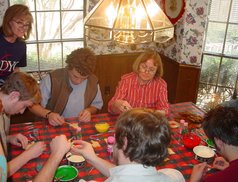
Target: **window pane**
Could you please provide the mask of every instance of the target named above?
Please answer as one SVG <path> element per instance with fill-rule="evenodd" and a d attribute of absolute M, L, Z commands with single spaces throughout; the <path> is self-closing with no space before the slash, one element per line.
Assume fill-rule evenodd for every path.
<path fill-rule="evenodd" d="M 233 88 L 235 85 L 237 75 L 238 71 L 238 60 L 232 59 L 223 58 L 221 66 L 221 70 L 220 71 L 218 84 L 222 85 L 220 86 L 225 86 Z"/>
<path fill-rule="evenodd" d="M 60 9 L 59 6 L 60 8 L 59 4 L 59 0 L 51 0 L 47 1 L 43 0 L 36 0 L 36 5 L 37 3 L 36 7 L 37 11 L 44 10 L 58 10 Z"/>
<path fill-rule="evenodd" d="M 26 67 L 22 70 L 27 71 L 33 71 L 38 70 L 38 64 L 37 49 L 36 44 L 27 44 L 27 67 Z"/>
<path fill-rule="evenodd" d="M 227 36 L 226 40 L 224 53 L 227 54 L 232 55 L 236 55 L 237 57 L 238 53 L 238 25 L 230 24 L 228 27 Z"/>
<path fill-rule="evenodd" d="M 209 102 L 211 102 L 213 95 L 214 92 L 215 94 L 216 87 L 214 86 L 209 85 L 205 84 L 199 84 L 198 96 L 197 97 L 197 102 L 196 104 L 200 107 L 206 110 L 208 108 L 206 108 Z"/>
<path fill-rule="evenodd" d="M 217 89 L 217 93 L 219 93 L 220 101 L 219 100 L 220 103 L 226 101 L 226 100 L 230 100 L 232 95 L 233 95 L 234 89 L 231 89 L 222 87 L 218 87 Z"/>
<path fill-rule="evenodd" d="M 208 21 L 207 31 L 205 40 L 206 40 L 204 47 L 203 60 L 201 72 L 199 89 L 198 96 L 198 105 L 204 108 L 212 108 L 209 106 L 215 105 L 230 99 L 234 94 L 235 86 L 237 85 L 238 63 L 237 54 L 238 56 L 238 0 L 210 0 L 210 9 Z M 211 54 L 217 54 L 213 56 Z M 207 52 L 209 55 L 208 57 Z"/>
<path fill-rule="evenodd" d="M 40 62 L 40 69 L 44 70 L 48 70 L 52 69 L 61 68 L 62 66 L 62 62 L 61 47 L 61 43 L 41 43 L 43 44 L 39 44 L 39 48 Z"/>
<path fill-rule="evenodd" d="M 60 39 L 60 13 L 58 12 L 47 12 L 43 13 L 37 13 L 37 17 L 38 21 L 37 23 L 38 29 L 38 39 L 41 40 L 59 39 Z"/>
<path fill-rule="evenodd" d="M 214 84 L 216 84 L 217 80 L 217 75 L 218 75 L 220 59 L 219 57 L 211 56 L 206 56 L 206 54 L 203 58 L 202 66 L 201 71 L 200 82 Z"/>
<path fill-rule="evenodd" d="M 27 5 L 30 9 L 33 16 L 34 20 L 31 33 L 29 39 L 26 41 L 27 45 L 27 67 L 22 69 L 25 71 L 38 71 L 54 69 L 64 67 L 64 62 L 67 55 L 77 48 L 84 47 L 84 29 L 83 20 L 84 8 L 84 4 L 87 0 L 55 0 L 48 1 L 50 0 L 9 0 L 10 5 L 17 4 L 23 4 Z"/>
<path fill-rule="evenodd" d="M 65 62 L 67 55 L 68 55 L 74 50 L 79 48 L 83 48 L 84 46 L 84 45 L 83 41 L 78 41 L 80 42 L 64 42 L 63 45 L 63 61 L 64 59 L 63 63 L 63 67 L 65 67 Z"/>
<path fill-rule="evenodd" d="M 209 20 L 212 21 L 217 21 L 226 22 L 228 18 L 228 16 L 231 0 L 211 0 L 211 4 L 209 16 Z"/>
<path fill-rule="evenodd" d="M 64 42 L 63 45 L 63 57 L 64 57 L 63 59 L 65 60 L 67 55 L 69 54 L 74 50 L 79 48 L 83 48 L 84 44 L 83 46 L 83 41 L 78 41 L 80 42 Z"/>
<path fill-rule="evenodd" d="M 17 4 L 23 4 L 29 7 L 30 11 L 34 11 L 35 9 L 34 10 L 35 5 L 34 7 L 34 1 L 30 0 L 11 0 L 9 1 L 10 5 Z"/>
<path fill-rule="evenodd" d="M 83 30 L 84 32 L 83 25 L 83 12 L 81 11 L 79 12 L 62 12 L 62 26 L 63 32 L 62 34 L 63 38 L 83 38 Z"/>
<path fill-rule="evenodd" d="M 222 23 L 217 23 L 209 22 L 208 25 L 206 41 L 205 46 L 205 51 L 209 52 L 218 53 L 222 53 L 223 44 L 225 35 L 226 24 Z"/>
<path fill-rule="evenodd" d="M 32 31 L 31 32 L 28 40 L 26 41 L 36 41 L 36 22 L 34 14 L 36 13 L 32 13 L 33 17 Z"/>
<path fill-rule="evenodd" d="M 67 10 L 77 10 L 81 9 L 81 10 L 83 9 L 83 5 L 84 1 L 82 0 L 63 0 L 61 1 L 62 5 L 62 9 Z"/>
<path fill-rule="evenodd" d="M 233 0 L 232 3 L 231 13 L 229 22 L 236 23 L 238 23 L 238 0 Z"/>

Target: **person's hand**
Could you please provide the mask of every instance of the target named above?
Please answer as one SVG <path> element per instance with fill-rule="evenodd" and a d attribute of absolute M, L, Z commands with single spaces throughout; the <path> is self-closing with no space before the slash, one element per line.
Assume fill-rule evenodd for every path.
<path fill-rule="evenodd" d="M 81 127 L 77 126 L 79 125 L 75 126 L 76 125 L 72 126 L 74 125 L 70 125 L 70 131 L 74 137 L 74 139 L 78 140 L 83 138 L 82 137 L 81 131 L 82 131 Z"/>
<path fill-rule="evenodd" d="M 121 113 L 122 112 L 124 112 L 128 110 L 132 109 L 132 107 L 127 101 L 123 100 L 115 100 L 114 104 L 113 104 L 116 109 Z"/>
<path fill-rule="evenodd" d="M 53 139 L 52 140 L 50 144 L 51 152 L 53 154 L 55 154 L 59 152 L 64 155 L 65 154 L 69 151 L 71 146 L 71 142 L 67 139 L 65 135 L 61 135 L 57 136 Z"/>
<path fill-rule="evenodd" d="M 229 167 L 229 162 L 228 162 L 222 157 L 216 157 L 213 163 L 213 168 L 220 170 L 224 170 L 225 168 Z"/>
<path fill-rule="evenodd" d="M 190 178 L 190 182 L 199 182 L 202 178 L 205 173 L 206 173 L 207 169 L 207 164 L 208 163 L 204 162 L 196 165 L 194 165 Z"/>
<path fill-rule="evenodd" d="M 64 124 L 65 122 L 64 118 L 62 117 L 57 113 L 52 112 L 52 114 L 51 112 L 48 116 L 48 120 L 49 122 L 52 126 L 56 126 Z"/>
<path fill-rule="evenodd" d="M 91 120 L 91 112 L 86 109 L 85 109 L 80 112 L 78 117 L 79 121 L 86 122 L 92 121 Z"/>
<path fill-rule="evenodd" d="M 86 142 L 81 140 L 74 140 L 73 143 L 73 147 L 72 145 L 70 152 L 73 154 L 77 154 L 75 155 L 79 154 L 83 155 L 83 157 L 87 160 L 89 160 L 95 157 L 97 157 L 97 155 L 96 155 L 92 146 L 91 143 Z"/>
<path fill-rule="evenodd" d="M 40 141 L 41 142 L 37 142 L 33 144 L 30 148 L 26 149 L 25 153 L 26 151 L 31 159 L 39 157 L 45 150 L 46 148 L 46 144 L 44 142 Z"/>
<path fill-rule="evenodd" d="M 7 141 L 12 144 L 23 148 L 27 148 L 26 147 L 28 144 L 28 138 L 20 133 L 19 133 L 15 135 L 8 135 L 7 137 Z"/>

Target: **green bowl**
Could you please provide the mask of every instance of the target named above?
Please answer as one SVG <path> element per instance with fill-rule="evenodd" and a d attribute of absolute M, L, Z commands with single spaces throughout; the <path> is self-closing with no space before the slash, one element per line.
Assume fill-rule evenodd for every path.
<path fill-rule="evenodd" d="M 215 146 L 212 140 L 210 139 L 206 139 L 206 144 L 207 142 L 208 147 L 210 147 L 214 148 Z"/>
<path fill-rule="evenodd" d="M 73 167 L 75 166 L 65 165 L 61 165 L 63 166 L 59 166 L 56 171 L 55 174 L 54 178 L 56 179 L 60 179 L 60 181 L 70 181 L 74 179 L 78 176 L 78 172 L 77 168 Z"/>

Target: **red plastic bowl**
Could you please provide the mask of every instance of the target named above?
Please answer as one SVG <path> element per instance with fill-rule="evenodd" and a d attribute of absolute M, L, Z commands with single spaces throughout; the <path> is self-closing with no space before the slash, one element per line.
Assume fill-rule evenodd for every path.
<path fill-rule="evenodd" d="M 193 149 L 194 147 L 199 145 L 201 141 L 200 137 L 197 136 L 197 135 L 190 133 L 189 134 L 185 134 L 183 137 L 183 143 L 186 148 L 188 148 Z"/>

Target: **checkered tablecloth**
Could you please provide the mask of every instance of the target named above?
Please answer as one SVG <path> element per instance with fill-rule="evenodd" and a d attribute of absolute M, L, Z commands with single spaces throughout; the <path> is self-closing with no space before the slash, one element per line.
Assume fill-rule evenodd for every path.
<path fill-rule="evenodd" d="M 49 125 L 47 121 L 38 121 L 40 122 L 27 123 L 15 124 L 11 125 L 10 132 L 12 134 L 21 133 L 27 136 L 31 140 L 37 139 L 43 141 L 47 144 L 47 149 L 39 158 L 31 160 L 12 176 L 12 181 L 17 182 L 22 182 L 31 180 L 38 172 L 41 167 L 46 161 L 50 153 L 49 144 L 52 138 L 60 134 L 65 134 L 69 138 L 73 137 L 73 132 L 70 126 L 66 124 L 62 126 L 52 127 L 54 126 Z M 158 169 L 163 168 L 175 168 L 182 172 L 182 173 L 187 181 L 190 176 L 193 165 L 199 163 L 194 159 L 194 155 L 191 149 L 186 149 L 181 143 L 178 136 L 176 136 L 176 129 L 172 132 L 174 132 L 170 148 L 176 153 L 168 156 L 169 160 L 163 164 L 157 167 Z M 97 132 L 94 127 L 95 123 L 102 122 L 106 122 L 110 124 L 109 131 L 113 131 L 115 122 L 118 116 L 112 116 L 107 113 L 101 114 L 93 115 L 90 123 L 78 123 L 82 130 L 83 141 L 84 140 L 91 142 L 90 136 L 97 134 Z M 100 181 L 104 181 L 106 178 L 97 170 L 90 165 L 91 164 L 86 163 L 83 167 L 78 167 L 78 178 L 74 180 L 79 182 L 79 179 L 83 179 L 87 181 L 91 180 Z M 192 112 L 201 115 L 205 114 L 191 102 L 185 102 L 171 105 L 171 114 L 170 118 L 176 117 L 179 112 L 188 111 Z M 115 134 L 112 132 L 103 133 L 95 137 L 99 139 L 100 146 L 95 148 L 95 152 L 101 157 L 109 161 L 109 156 L 106 150 L 106 143 L 104 139 Z M 20 154 L 23 150 L 21 148 L 14 146 L 10 146 L 10 151 L 9 153 L 11 158 L 15 157 Z M 78 122 L 77 118 L 70 118 L 66 120 L 73 123 Z M 61 165 L 68 163 L 65 158 L 61 161 Z"/>

